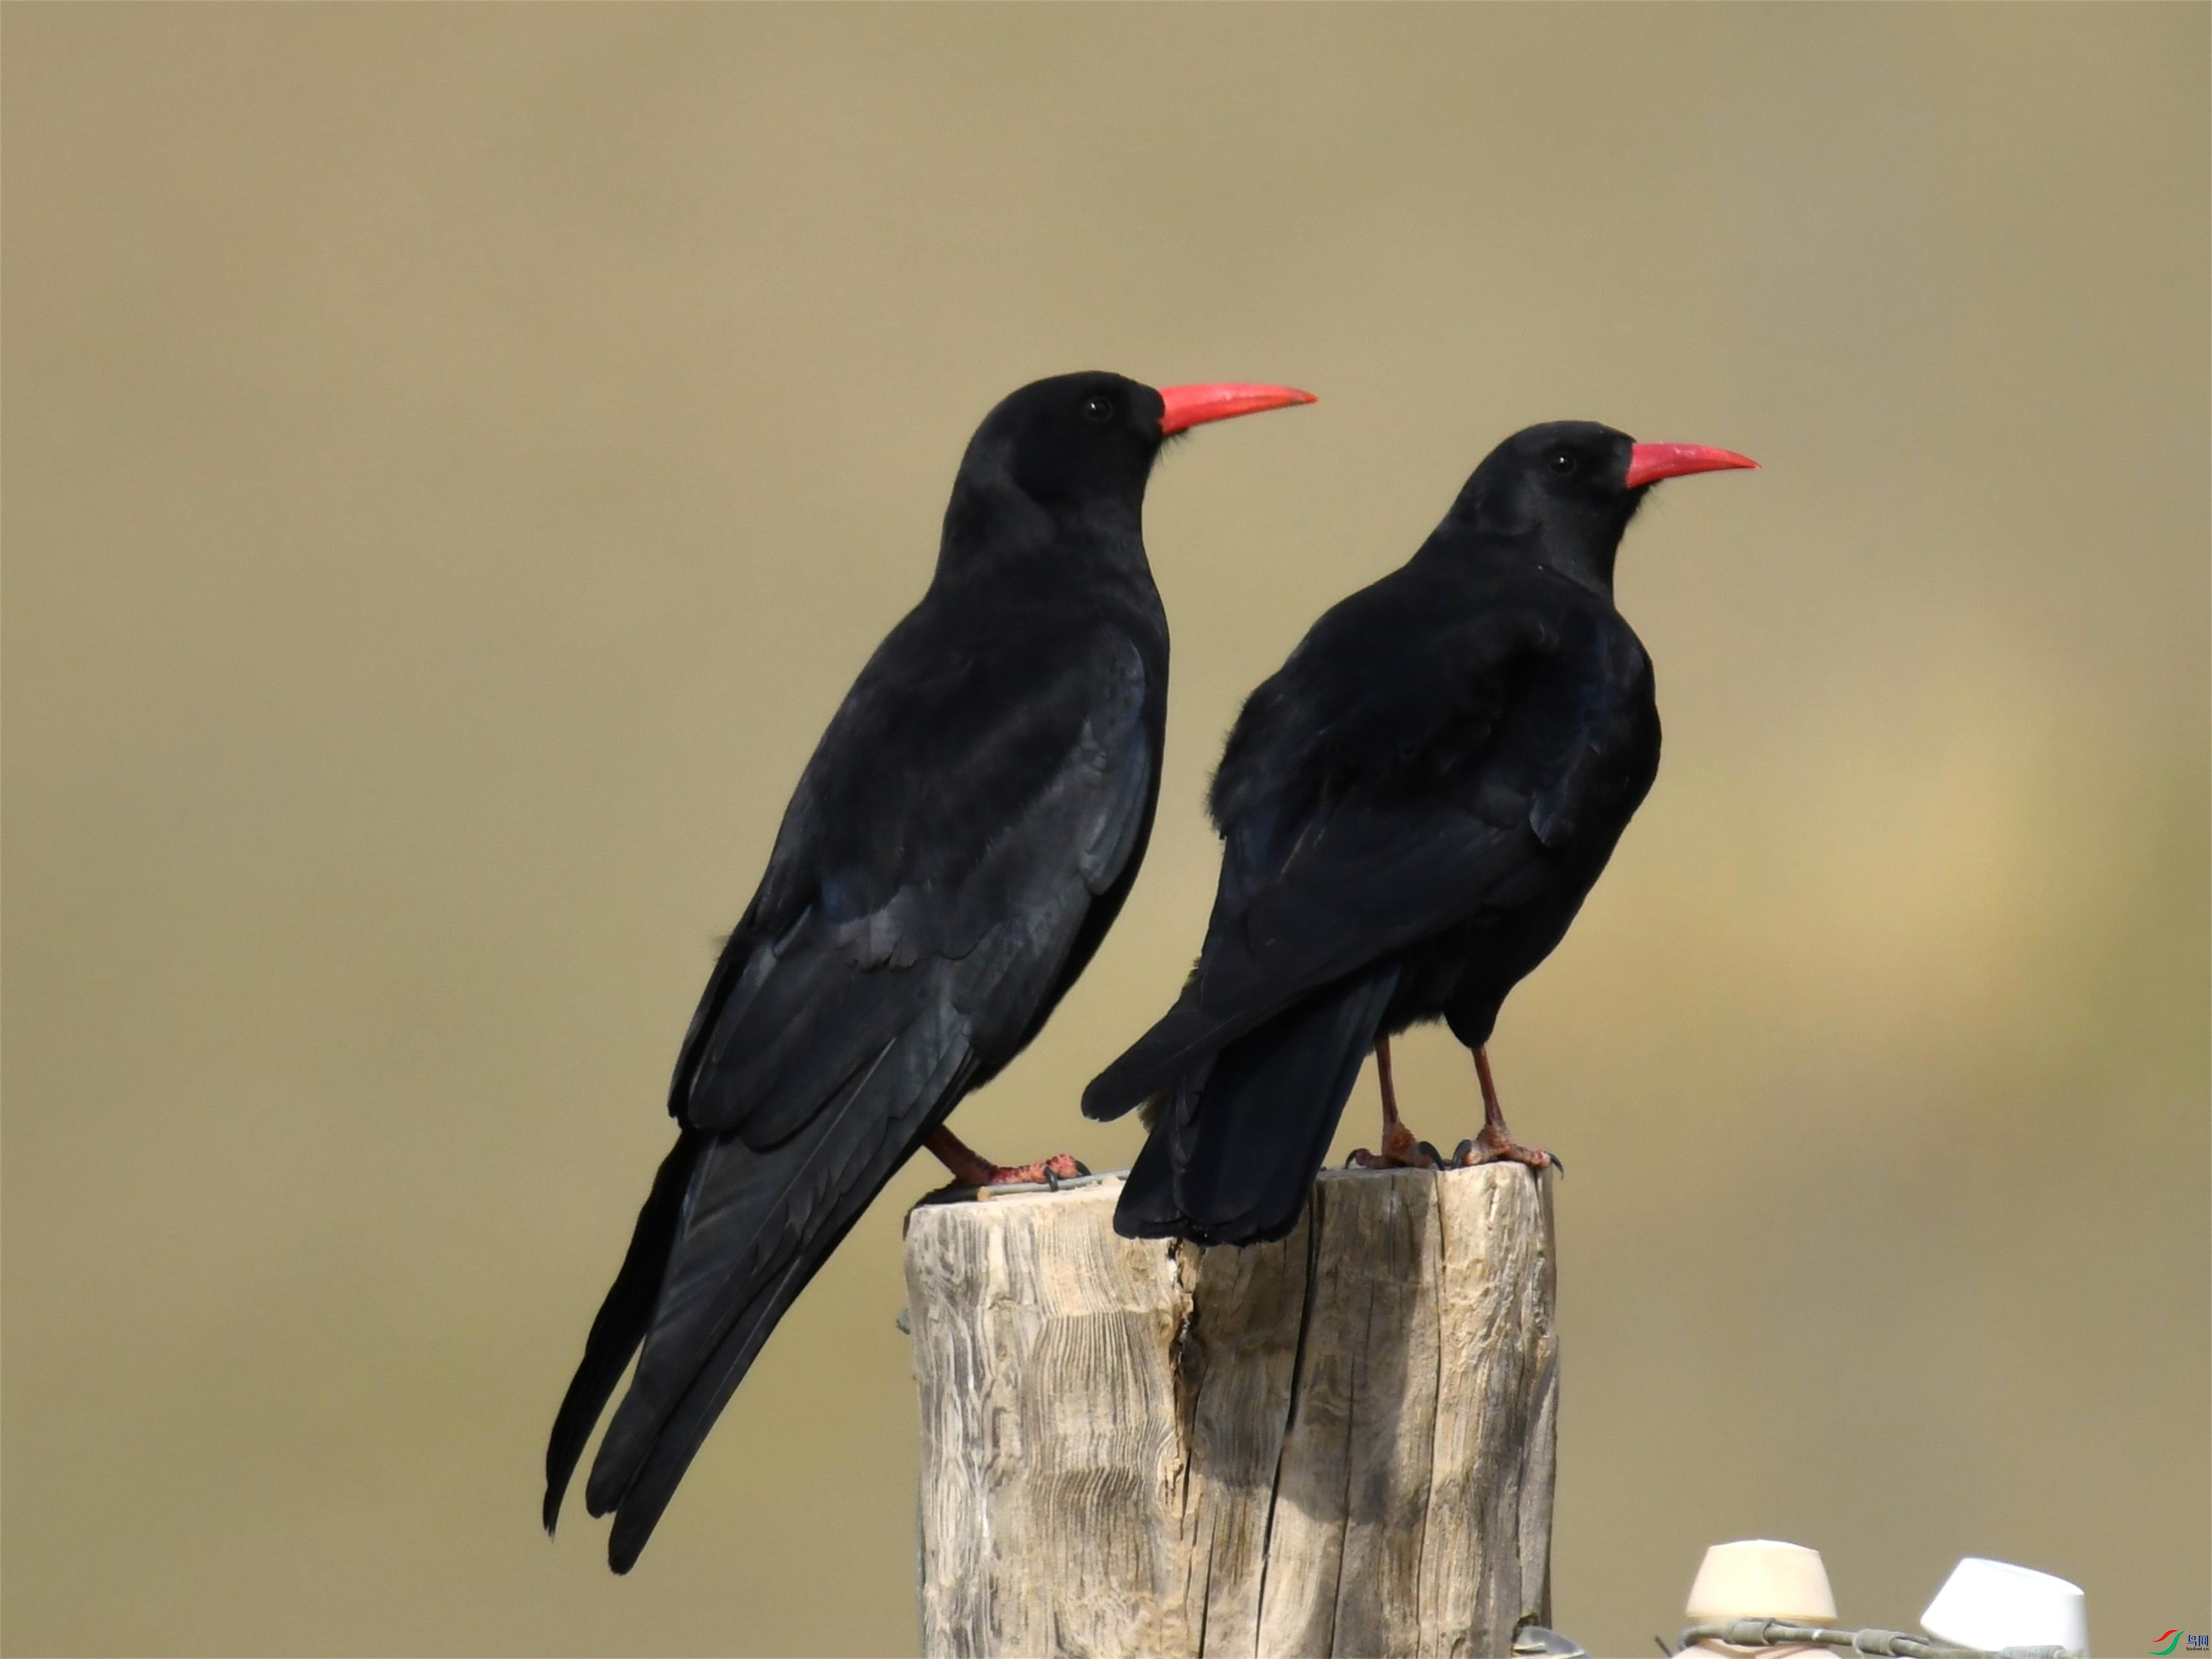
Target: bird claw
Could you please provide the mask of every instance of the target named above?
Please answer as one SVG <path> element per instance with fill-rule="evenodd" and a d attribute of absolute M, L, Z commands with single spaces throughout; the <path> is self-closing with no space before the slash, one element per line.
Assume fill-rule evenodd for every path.
<path fill-rule="evenodd" d="M 1413 1168 L 1440 1169 L 1443 1164 L 1434 1146 L 1425 1140 L 1418 1140 L 1400 1123 L 1387 1134 L 1382 1152 L 1374 1152 L 1364 1148 L 1355 1151 L 1347 1160 L 1346 1167 L 1370 1170 Z"/>
<path fill-rule="evenodd" d="M 1563 1160 L 1547 1149 L 1528 1146 L 1501 1137 L 1494 1139 L 1486 1133 L 1461 1141 L 1450 1161 L 1451 1167 L 1472 1167 L 1506 1161 L 1519 1163 L 1540 1174 L 1547 1170 L 1555 1170 L 1563 1178 L 1565 1172 Z"/>
<path fill-rule="evenodd" d="M 954 1181 L 942 1191 L 951 1194 L 1007 1187 L 1041 1186 L 1057 1192 L 1062 1183 L 1091 1175 L 1089 1168 L 1071 1156 L 1063 1153 L 1019 1166 L 987 1164 L 957 1173 Z"/>
<path fill-rule="evenodd" d="M 1056 1192 L 1061 1182 L 1089 1175 L 1088 1169 L 1071 1155 L 1061 1153 L 1023 1166 L 1001 1166 L 994 1169 L 984 1184 L 989 1186 L 1024 1185 L 1042 1184 Z"/>

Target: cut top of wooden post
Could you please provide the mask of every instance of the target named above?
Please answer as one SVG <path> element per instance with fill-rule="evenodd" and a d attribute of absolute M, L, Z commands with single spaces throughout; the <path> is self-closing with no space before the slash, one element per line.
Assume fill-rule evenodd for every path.
<path fill-rule="evenodd" d="M 1518 1624 L 1546 1621 L 1558 1384 L 1549 1188 L 1522 1166 L 1324 1174 L 1298 1229 L 1283 1243 L 1241 1249 L 1124 1241 L 1110 1227 L 1119 1179 L 1066 1191 L 921 1207 L 909 1218 L 906 1261 L 921 1414 L 921 1609 L 923 1651 L 931 1655 L 1365 1655 L 1507 1653 Z"/>

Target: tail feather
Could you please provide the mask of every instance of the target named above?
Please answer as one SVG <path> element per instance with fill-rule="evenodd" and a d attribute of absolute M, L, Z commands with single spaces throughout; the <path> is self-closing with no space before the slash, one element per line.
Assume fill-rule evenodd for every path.
<path fill-rule="evenodd" d="M 951 1022 L 888 1047 L 874 1065 L 795 1137 L 763 1152 L 733 1135 L 707 1141 L 689 1178 L 677 1237 L 635 1376 L 599 1449 L 585 1492 L 591 1514 L 616 1516 L 609 1542 L 609 1564 L 619 1573 L 635 1564 L 706 1435 L 781 1317 L 927 1130 L 966 1087 L 976 1066 L 962 1030 Z M 849 1124 L 883 1125 L 878 1134 L 855 1135 Z"/>
<path fill-rule="evenodd" d="M 663 1161 L 639 1214 L 624 1261 L 590 1328 L 583 1357 L 562 1402 L 547 1447 L 542 1518 L 547 1534 L 554 1533 L 565 1492 L 598 1419 L 650 1325 L 657 1296 L 676 1237 L 684 1194 L 698 1149 L 698 1138 L 686 1130 Z"/>
<path fill-rule="evenodd" d="M 1116 1211 L 1115 1229 L 1127 1237 L 1179 1237 L 1200 1243 L 1248 1244 L 1284 1237 L 1293 1229 L 1397 984 L 1397 969 L 1388 967 L 1342 982 L 1299 1004 L 1236 1041 L 1182 1076 L 1133 1168 Z"/>
<path fill-rule="evenodd" d="M 705 1438 L 783 1315 L 866 1209 L 866 1202 L 851 1206 L 836 1227 L 815 1241 L 746 1307 L 668 1415 L 617 1505 L 608 1543 L 608 1562 L 616 1573 L 627 1573 L 637 1560 Z"/>

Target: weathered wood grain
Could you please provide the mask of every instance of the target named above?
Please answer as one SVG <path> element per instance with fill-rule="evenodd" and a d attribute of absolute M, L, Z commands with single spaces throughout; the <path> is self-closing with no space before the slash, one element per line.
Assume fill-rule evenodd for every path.
<path fill-rule="evenodd" d="M 1517 1624 L 1547 1620 L 1558 1376 L 1550 1194 L 1524 1167 L 1508 1164 L 1448 1171 L 1329 1172 L 1296 1233 L 1281 1243 L 1243 1250 L 1129 1243 L 1111 1231 L 1120 1182 L 915 1210 L 907 1232 L 907 1270 L 921 1417 L 921 1590 L 923 1651 L 930 1655 L 1505 1655 Z"/>

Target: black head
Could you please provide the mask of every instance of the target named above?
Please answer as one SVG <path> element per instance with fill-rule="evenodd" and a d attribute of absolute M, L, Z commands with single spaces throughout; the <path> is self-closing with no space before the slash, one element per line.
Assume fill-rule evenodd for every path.
<path fill-rule="evenodd" d="M 1526 545 L 1538 558 L 1579 578 L 1609 585 L 1619 541 L 1652 485 L 1666 477 L 1728 467 L 1753 467 L 1757 464 L 1729 452 L 1689 445 L 1638 443 L 1624 433 L 1594 422 L 1557 422 L 1527 428 L 1498 445 L 1471 476 L 1446 520 L 1446 527 Z"/>
<path fill-rule="evenodd" d="M 1072 520 L 1136 525 L 1152 465 L 1168 438 L 1194 424 L 1314 400 L 1310 394 L 1272 386 L 1215 385 L 1154 388 L 1113 373 L 1093 371 L 1037 380 L 1006 397 L 987 416 L 967 447 L 947 522 L 947 541 L 1067 528 Z"/>
<path fill-rule="evenodd" d="M 969 445 L 961 473 L 1012 484 L 1048 510 L 1065 503 L 1139 502 L 1154 459 L 1165 438 L 1159 427 L 1164 404 L 1153 389 L 1115 374 L 1094 372 L 1054 377 L 1027 385 L 1004 398 L 984 420 Z"/>

